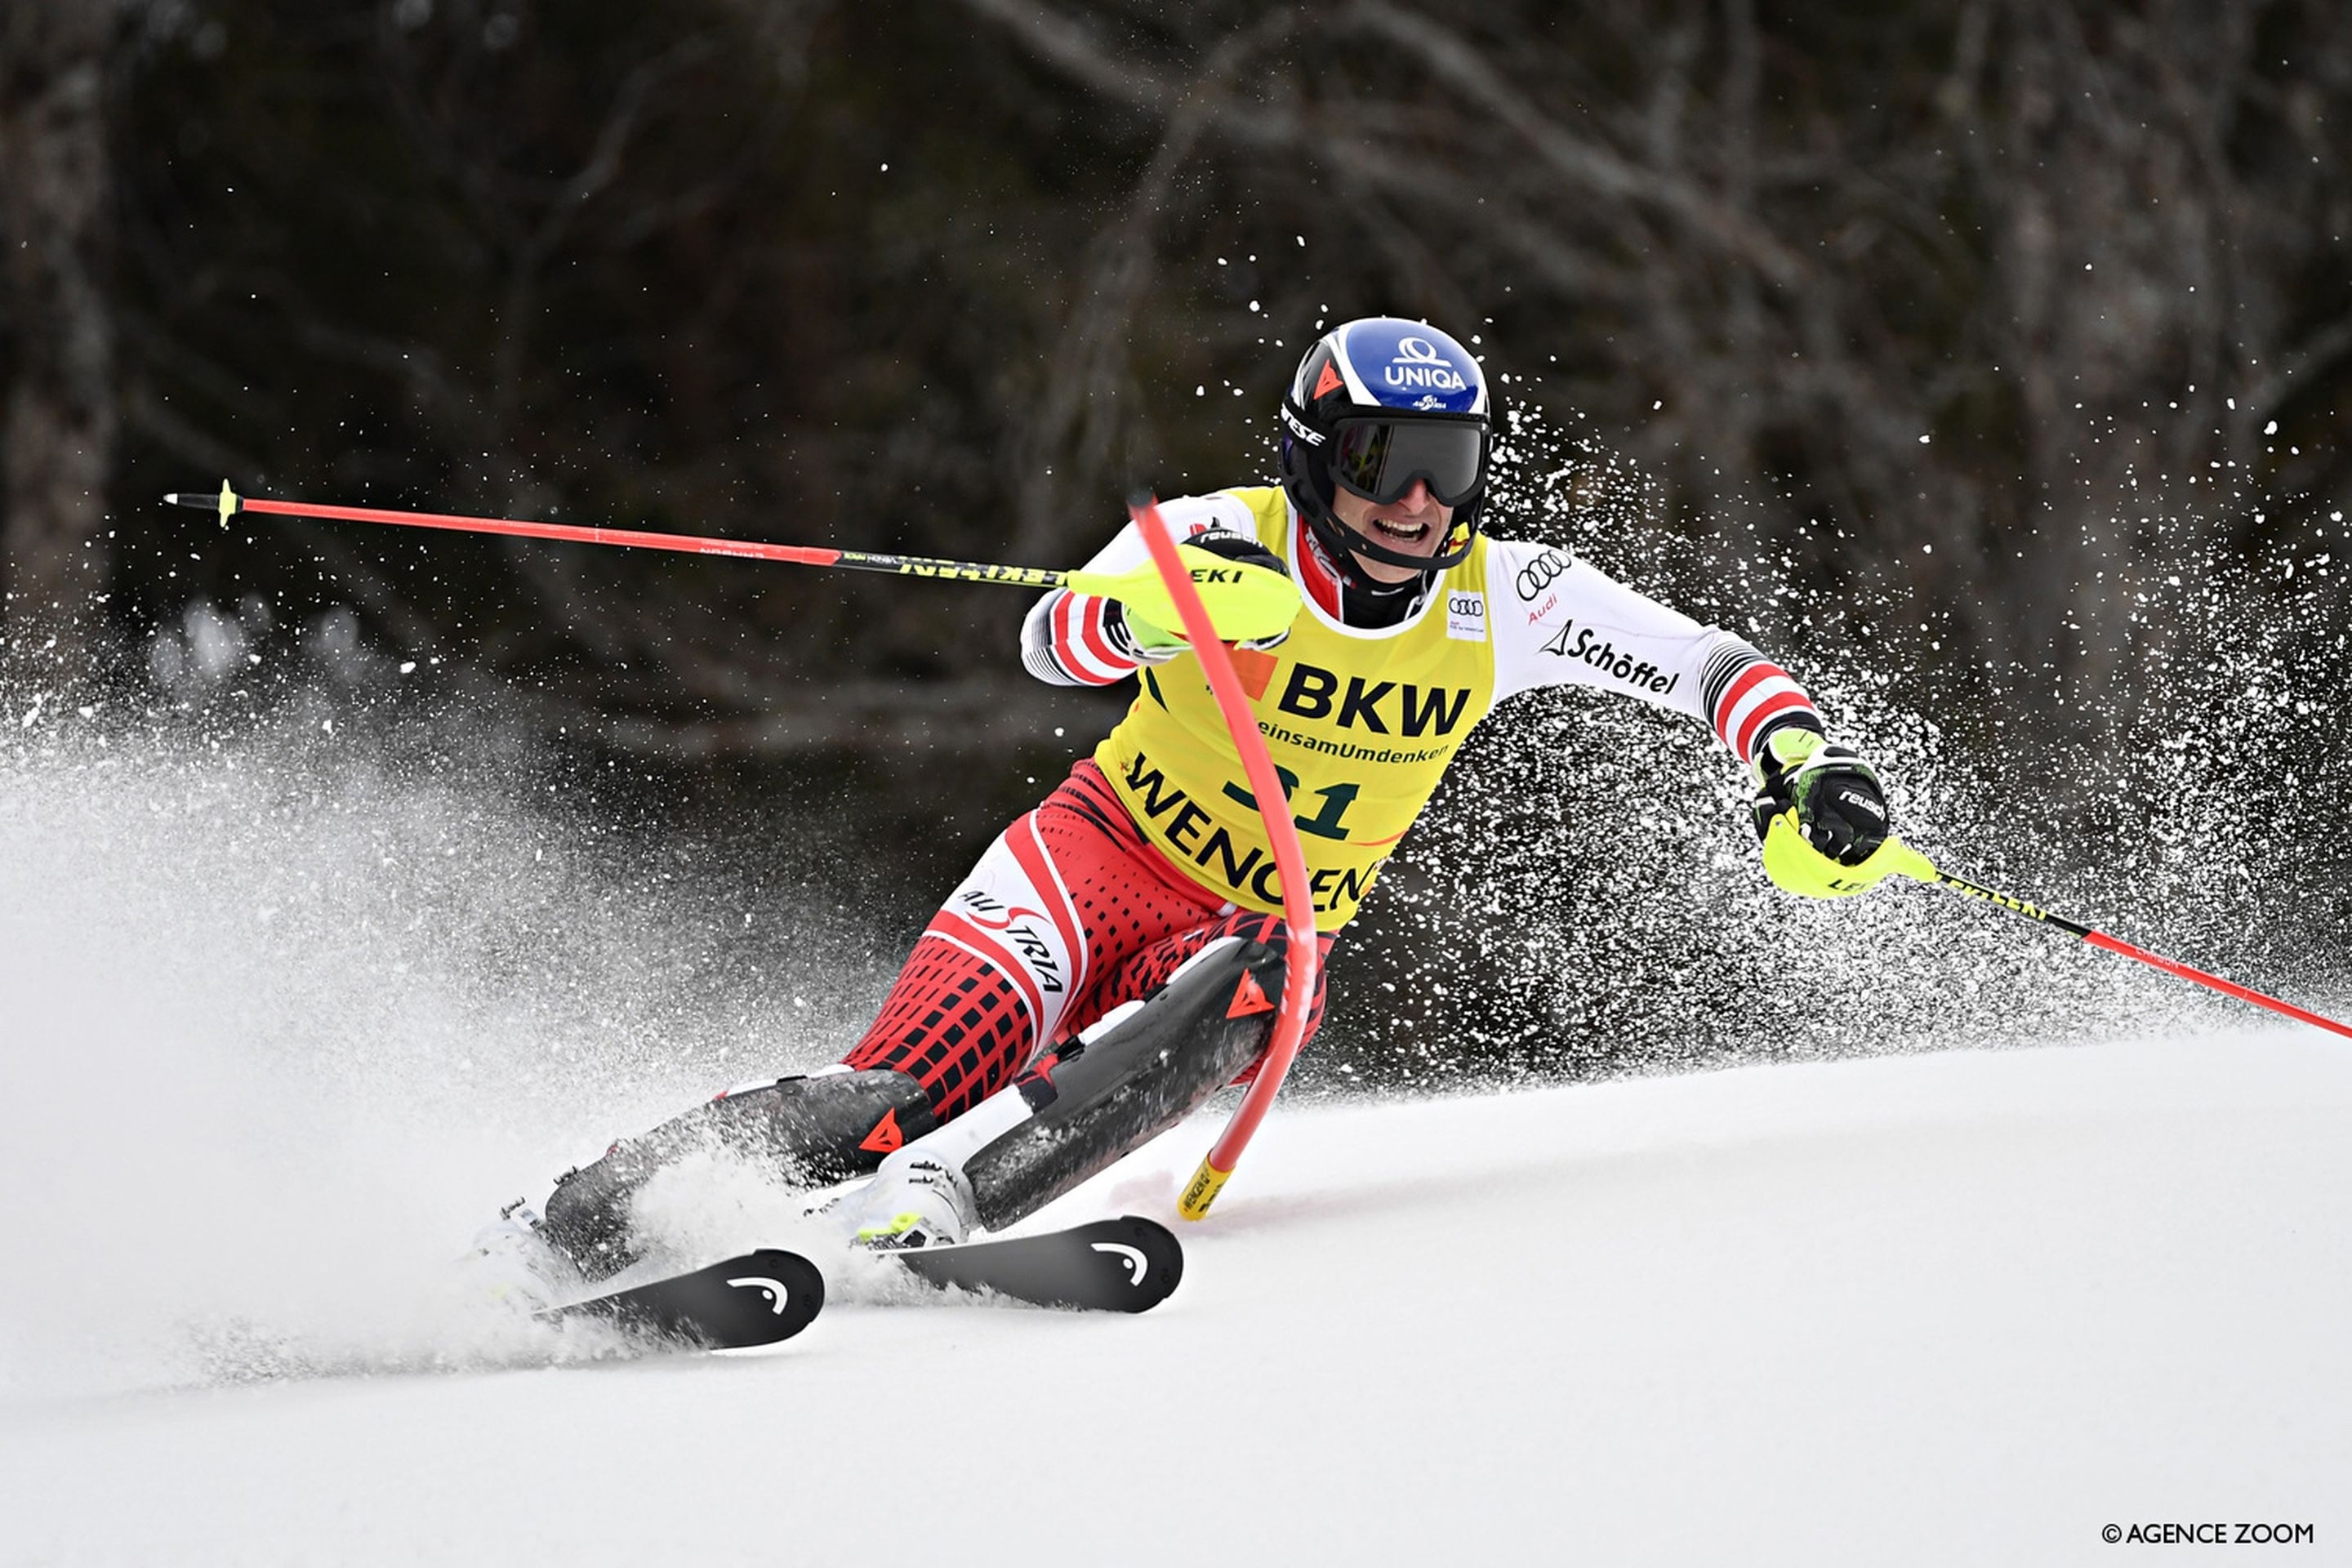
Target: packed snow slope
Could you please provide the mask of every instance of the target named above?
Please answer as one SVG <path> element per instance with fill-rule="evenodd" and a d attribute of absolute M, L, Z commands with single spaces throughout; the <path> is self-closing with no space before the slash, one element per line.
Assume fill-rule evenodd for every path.
<path fill-rule="evenodd" d="M 210 1363 L 165 1353 L 182 1321 L 172 1240 L 131 1226 L 80 1238 L 88 1278 L 12 1278 L 0 1435 L 0 1560 L 9 1563 L 2107 1563 L 2106 1524 L 2240 1521 L 2313 1526 L 2300 1561 L 2352 1561 L 2352 1049 L 2315 1031 L 2226 1034 L 1773 1067 L 1444 1100 L 1283 1110 L 1268 1124 L 1210 1220 L 1183 1227 L 1190 1268 L 1171 1302 L 1135 1320 L 991 1308 L 833 1306 L 803 1338 L 761 1353 L 561 1364 L 379 1269 L 361 1302 L 300 1265 L 358 1253 L 308 1213 L 222 1217 L 221 1245 L 258 1246 L 242 1342 L 214 1324 Z M 1126 1209 L 1162 1217 L 1213 1130 L 1203 1121 L 1166 1138 L 1040 1216 L 1061 1222 Z M 790 1204 L 735 1189 L 701 1216 L 709 1243 L 789 1228 Z M 10 1197 L 71 1226 L 76 1193 L 17 1186 Z"/>

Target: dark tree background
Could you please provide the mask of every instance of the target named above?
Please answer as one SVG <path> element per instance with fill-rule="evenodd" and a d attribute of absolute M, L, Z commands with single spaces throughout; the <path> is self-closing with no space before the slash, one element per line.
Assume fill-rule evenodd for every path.
<path fill-rule="evenodd" d="M 868 766 L 978 836 L 1116 707 L 1036 687 L 1012 657 L 1018 595 L 633 553 L 253 518 L 228 537 L 154 498 L 231 478 L 246 491 L 1048 563 L 1076 564 L 1114 527 L 1130 485 L 1172 493 L 1263 478 L 1277 390 L 1318 324 L 1375 310 L 1424 316 L 1478 343 L 1511 400 L 1573 434 L 1560 497 L 1606 509 L 1517 520 L 1599 545 L 1604 563 L 1815 667 L 1884 665 L 1956 749 L 1994 757 L 2026 733 L 2084 755 L 2141 744 L 2149 695 L 2250 626 L 2278 667 L 2343 673 L 2343 510 L 2352 481 L 2352 9 L 2329 0 L 1532 3 L 915 0 L 16 0 L 0 11 L 0 525 L 13 679 L 185 706 L 260 656 L 475 704 L 541 734 L 709 777 Z M 2227 616 L 2186 613 L 2199 584 L 2227 580 Z"/>
<path fill-rule="evenodd" d="M 2119 513 L 2196 514 L 2212 542 L 2242 554 L 2343 493 L 2352 340 L 2352 16 L 2332 4 L 1412 6 L 687 0 L 686 4 L 19 0 L 5 21 L 6 540 L 12 615 L 79 614 L 86 632 L 132 649 L 191 602 L 263 597 L 283 623 L 348 603 L 371 645 L 454 656 L 636 746 L 833 746 L 850 737 L 839 716 L 807 711 L 821 689 L 888 728 L 913 678 L 961 684 L 1026 713 L 1002 644 L 1006 608 L 953 590 L 869 589 L 815 575 L 268 523 L 251 549 L 187 552 L 190 519 L 159 514 L 153 495 L 227 474 L 246 489 L 1059 563 L 1090 551 L 1134 480 L 1170 489 L 1261 475 L 1270 401 L 1316 321 L 1387 308 L 1475 331 L 1521 396 L 1581 412 L 1664 484 L 1660 528 L 1703 531 L 1728 507 L 1757 507 L 1812 581 L 1899 588 L 1950 622 L 1949 661 L 2028 646 L 2104 679 L 2163 632 L 2119 629 L 2135 577 L 2165 569 L 2107 531 Z"/>

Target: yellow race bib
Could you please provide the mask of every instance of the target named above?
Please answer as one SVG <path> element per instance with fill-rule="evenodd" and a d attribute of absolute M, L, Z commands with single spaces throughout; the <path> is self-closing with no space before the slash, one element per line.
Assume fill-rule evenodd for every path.
<path fill-rule="evenodd" d="M 1482 536 L 1414 619 L 1401 626 L 1363 633 L 1342 628 L 1308 599 L 1282 645 L 1268 653 L 1237 649 L 1232 654 L 1300 833 L 1319 931 L 1337 931 L 1351 919 L 1381 865 L 1422 812 L 1460 746 L 1493 702 L 1495 669 L 1486 577 L 1488 542 Z M 1198 659 L 1190 653 L 1139 671 L 1141 689 L 1127 715 L 1097 748 L 1095 759 L 1150 841 L 1201 884 L 1240 906 L 1279 914 L 1283 889 L 1253 794 Z M 1287 561 L 1297 547 L 1283 491 L 1273 487 L 1228 491 L 1249 507 L 1260 542 Z"/>

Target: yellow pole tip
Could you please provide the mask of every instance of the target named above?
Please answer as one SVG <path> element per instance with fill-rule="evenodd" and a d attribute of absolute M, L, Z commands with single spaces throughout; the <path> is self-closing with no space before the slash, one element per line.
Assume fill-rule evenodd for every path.
<path fill-rule="evenodd" d="M 1231 1174 L 1230 1171 L 1219 1171 L 1205 1158 L 1180 1198 L 1178 1211 L 1181 1216 L 1188 1220 L 1197 1221 L 1205 1217 L 1215 1199 Z"/>

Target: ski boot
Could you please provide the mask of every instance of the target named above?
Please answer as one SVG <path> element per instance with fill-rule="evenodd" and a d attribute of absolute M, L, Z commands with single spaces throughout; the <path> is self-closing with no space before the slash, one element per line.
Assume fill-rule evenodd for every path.
<path fill-rule="evenodd" d="M 713 1149 L 762 1163 L 783 1184 L 815 1189 L 873 1173 L 887 1155 L 931 1130 L 936 1121 L 921 1086 L 906 1072 L 835 1067 L 728 1091 L 637 1138 L 616 1141 L 596 1163 L 564 1173 L 547 1200 L 544 1238 L 572 1258 L 591 1281 L 610 1277 L 637 1259 L 640 1248 L 631 1221 L 636 1195 L 657 1173 L 683 1158 Z"/>
<path fill-rule="evenodd" d="M 524 1199 L 519 1198 L 500 1210 L 500 1217 L 477 1233 L 471 1250 L 458 1260 L 470 1283 L 488 1299 L 527 1314 L 543 1310 L 580 1294 L 587 1282 L 572 1260 L 545 1237 L 543 1219 Z"/>
<path fill-rule="evenodd" d="M 873 1179 L 846 1196 L 832 1213 L 856 1245 L 873 1250 L 897 1250 L 960 1244 L 968 1238 L 973 1224 L 973 1199 L 970 1183 L 955 1166 L 907 1150 L 887 1159 Z"/>

